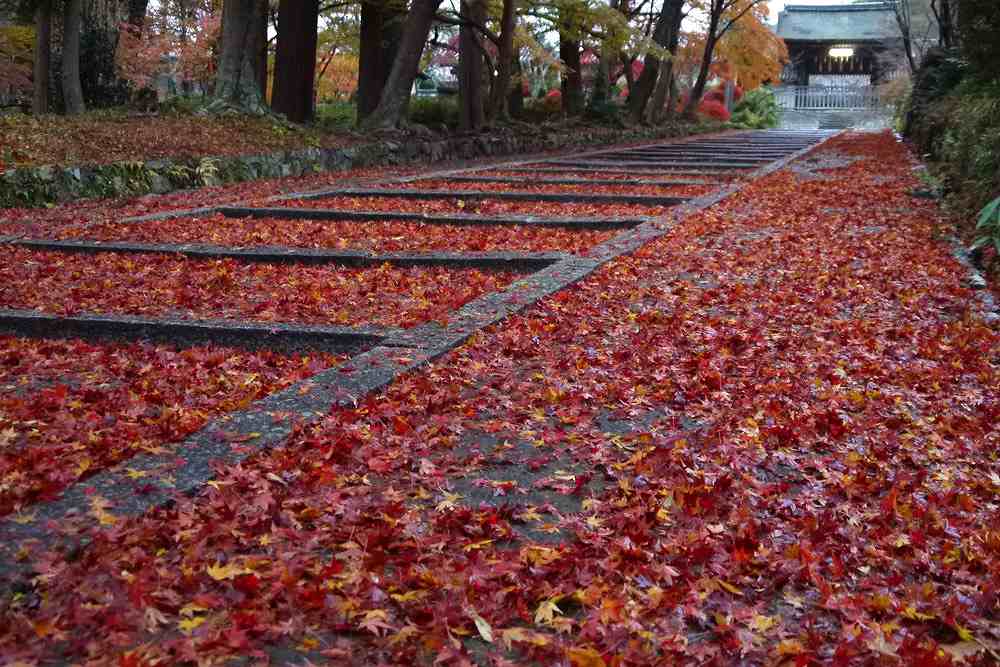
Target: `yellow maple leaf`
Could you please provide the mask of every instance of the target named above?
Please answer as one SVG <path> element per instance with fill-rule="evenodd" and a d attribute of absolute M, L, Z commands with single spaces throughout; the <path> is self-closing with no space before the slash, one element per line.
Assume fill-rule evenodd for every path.
<path fill-rule="evenodd" d="M 185 634 L 190 634 L 195 629 L 205 622 L 206 618 L 205 616 L 194 616 L 190 618 L 182 619 L 178 624 L 179 629 Z"/>
<path fill-rule="evenodd" d="M 544 635 L 527 628 L 517 627 L 501 630 L 501 638 L 507 650 L 511 650 L 513 642 L 519 642 L 528 643 L 537 646 L 545 646 L 548 642 L 548 638 Z"/>
<path fill-rule="evenodd" d="M 534 623 L 537 624 L 549 623 L 553 620 L 554 614 L 563 614 L 556 604 L 559 599 L 558 597 L 545 600 L 539 605 L 534 618 Z"/>
<path fill-rule="evenodd" d="M 94 496 L 91 500 L 91 514 L 96 518 L 102 526 L 113 526 L 119 519 L 106 510 L 112 505 L 108 500 L 100 496 Z"/>
<path fill-rule="evenodd" d="M 741 590 L 729 583 L 720 578 L 715 580 L 722 588 L 731 593 L 738 596 L 742 596 L 743 594 Z"/>
<path fill-rule="evenodd" d="M 773 617 L 759 614 L 752 618 L 749 624 L 750 629 L 759 633 L 765 633 L 777 624 L 777 619 Z"/>
<path fill-rule="evenodd" d="M 439 513 L 444 511 L 454 509 L 457 501 L 461 499 L 461 495 L 459 494 L 445 492 L 444 499 L 436 505 L 436 509 Z"/>
<path fill-rule="evenodd" d="M 566 655 L 573 667 L 606 667 L 606 663 L 600 653 L 591 648 L 587 648 L 573 647 L 566 650 Z"/>
<path fill-rule="evenodd" d="M 546 565 L 558 559 L 562 556 L 561 552 L 554 548 L 535 546 L 527 546 L 522 549 L 521 554 L 522 559 L 534 565 Z"/>
<path fill-rule="evenodd" d="M 207 567 L 206 570 L 210 577 L 217 581 L 232 579 L 239 575 L 251 573 L 244 567 L 234 563 L 230 563 L 223 565 L 217 563 Z"/>

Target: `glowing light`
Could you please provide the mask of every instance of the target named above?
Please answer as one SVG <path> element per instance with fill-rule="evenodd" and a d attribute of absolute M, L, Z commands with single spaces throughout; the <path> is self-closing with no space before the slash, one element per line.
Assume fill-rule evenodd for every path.
<path fill-rule="evenodd" d="M 846 59 L 854 56 L 854 49 L 850 47 L 834 47 L 829 50 L 829 56 L 832 58 L 842 58 Z"/>

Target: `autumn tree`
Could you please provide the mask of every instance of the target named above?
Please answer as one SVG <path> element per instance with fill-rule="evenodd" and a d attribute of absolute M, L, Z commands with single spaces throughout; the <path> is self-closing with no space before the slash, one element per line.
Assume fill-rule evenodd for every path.
<path fill-rule="evenodd" d="M 766 3 L 766 0 L 704 0 L 706 4 L 702 9 L 707 15 L 707 22 L 703 52 L 697 77 L 684 110 L 684 115 L 693 118 L 703 95 L 707 83 L 716 46 L 721 39 L 742 19 L 756 7 Z"/>
<path fill-rule="evenodd" d="M 766 3 L 754 6 L 745 16 L 721 37 L 716 46 L 716 58 L 730 67 L 735 80 L 745 89 L 755 89 L 765 82 L 778 80 L 784 65 L 789 57 L 786 44 L 767 26 L 768 10 Z"/>
<path fill-rule="evenodd" d="M 279 10 L 272 110 L 285 114 L 290 121 L 301 123 L 311 120 L 314 114 L 314 88 L 317 50 L 317 26 L 319 14 L 319 0 L 281 0 Z"/>

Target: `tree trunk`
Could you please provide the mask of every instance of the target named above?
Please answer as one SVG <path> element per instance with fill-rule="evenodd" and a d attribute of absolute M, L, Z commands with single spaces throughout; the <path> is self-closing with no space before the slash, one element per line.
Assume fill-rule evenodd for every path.
<path fill-rule="evenodd" d="M 378 105 L 361 123 L 361 127 L 367 129 L 389 129 L 401 126 L 413 83 L 418 73 L 421 55 L 441 0 L 414 0 L 406 17 L 402 38 L 388 78 L 383 88 Z"/>
<path fill-rule="evenodd" d="M 260 90 L 257 76 L 260 33 L 258 29 L 261 14 L 266 11 L 266 0 L 225 0 L 223 7 L 223 24 L 220 61 L 216 76 L 213 107 L 218 108 L 233 106 L 252 113 L 265 113 L 266 109 Z"/>
<path fill-rule="evenodd" d="M 256 64 L 257 84 L 261 92 L 262 100 L 266 105 L 267 101 L 268 63 L 268 26 L 269 12 L 266 7 L 264 12 L 257 18 L 258 22 L 255 28 L 257 32 L 256 40 L 257 46 L 257 60 Z"/>
<path fill-rule="evenodd" d="M 650 123 L 655 124 L 659 123 L 664 117 L 664 107 L 671 84 L 673 75 L 671 61 L 662 62 L 659 71 L 659 75 L 647 108 L 646 117 Z"/>
<path fill-rule="evenodd" d="M 518 54 L 514 53 L 512 60 L 512 67 L 513 71 L 512 80 L 513 85 L 510 88 L 507 100 L 507 112 L 510 117 L 517 118 L 523 117 L 524 105 L 524 91 L 523 93 L 524 80 L 523 69 Z"/>
<path fill-rule="evenodd" d="M 378 105 L 381 94 L 392 67 L 398 45 L 402 36 L 404 17 L 402 13 L 385 5 L 382 0 L 371 2 L 362 2 L 361 13 L 359 64 L 357 99 L 357 120 L 358 124 L 375 110 Z"/>
<path fill-rule="evenodd" d="M 315 78 L 319 0 L 281 0 L 279 7 L 279 16 L 272 109 L 287 116 L 292 122 L 303 123 L 312 119 L 314 114 L 313 93 Z"/>
<path fill-rule="evenodd" d="M 76 115 L 86 111 L 80 75 L 80 40 L 82 28 L 82 0 L 65 0 L 63 27 L 62 84 L 65 110 L 68 115 Z"/>
<path fill-rule="evenodd" d="M 509 110 L 508 100 L 512 93 L 511 86 L 511 76 L 514 65 L 513 61 L 515 57 L 514 44 L 514 34 L 516 27 L 515 4 L 514 0 L 504 0 L 502 9 L 500 33 L 500 43 L 497 60 L 497 74 L 493 83 L 487 113 L 489 121 L 508 116 Z M 519 89 L 521 84 L 517 82 Z"/>
<path fill-rule="evenodd" d="M 714 50 L 718 36 L 718 28 L 721 17 L 721 8 L 719 0 L 712 0 L 709 24 L 702 60 L 696 82 L 692 89 L 686 106 L 684 110 L 684 116 L 690 119 L 694 118 L 702 97 L 707 82 Z"/>
<path fill-rule="evenodd" d="M 40 0 L 35 13 L 35 43 L 33 63 L 33 113 L 37 115 L 49 113 L 49 95 L 51 52 L 51 33 L 52 13 L 51 0 Z"/>
<path fill-rule="evenodd" d="M 667 48 L 671 58 L 661 64 L 659 78 L 650 103 L 647 117 L 654 123 L 660 123 L 666 118 L 673 115 L 673 98 L 672 93 L 675 88 L 674 67 L 674 62 L 679 44 L 681 23 L 684 17 L 683 2 L 676 2 L 672 10 Z M 671 94 L 670 107 L 665 107 L 668 94 Z"/>
<path fill-rule="evenodd" d="M 560 33 L 559 55 L 564 65 L 561 90 L 562 109 L 564 114 L 568 116 L 578 116 L 584 111 L 584 100 L 581 71 L 580 41 L 569 39 L 564 33 Z"/>
<path fill-rule="evenodd" d="M 141 33 L 144 25 L 148 7 L 148 0 L 129 0 L 128 5 L 128 23 L 135 28 Z"/>
<path fill-rule="evenodd" d="M 629 119 L 631 123 L 638 123 L 642 121 L 648 101 L 658 78 L 660 66 L 660 58 L 648 52 L 644 59 L 644 68 L 630 93 L 629 100 Z M 666 48 L 670 41 L 670 33 L 676 8 L 680 0 L 664 0 L 654 28 L 652 39 L 655 44 Z"/>
<path fill-rule="evenodd" d="M 485 122 L 483 92 L 483 72 L 484 68 L 483 45 L 478 32 L 470 26 L 461 25 L 459 31 L 459 129 L 464 131 L 479 130 Z M 481 25 L 485 24 L 486 8 L 484 0 L 462 0 L 460 4 L 460 14 L 462 18 Z"/>
<path fill-rule="evenodd" d="M 623 71 L 622 73 L 626 81 L 626 99 L 630 100 L 635 83 L 633 65 L 635 59 L 628 56 L 625 52 L 620 52 L 619 57 L 623 67 Z"/>

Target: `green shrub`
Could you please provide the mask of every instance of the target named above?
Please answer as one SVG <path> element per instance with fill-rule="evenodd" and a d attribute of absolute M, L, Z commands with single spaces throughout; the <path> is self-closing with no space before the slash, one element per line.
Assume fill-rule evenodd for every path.
<path fill-rule="evenodd" d="M 356 111 L 356 107 L 354 103 L 347 100 L 333 100 L 316 105 L 316 124 L 322 128 L 328 130 L 342 130 L 351 128 L 355 123 Z"/>
<path fill-rule="evenodd" d="M 409 106 L 409 121 L 428 126 L 436 126 L 445 125 L 449 127 L 457 127 L 459 119 L 459 112 L 457 96 L 439 97 L 433 97 L 411 98 Z"/>
<path fill-rule="evenodd" d="M 780 121 L 780 108 L 772 91 L 764 86 L 747 92 L 735 107 L 730 121 L 732 125 L 742 128 L 751 129 L 763 129 L 776 127 Z"/>
<path fill-rule="evenodd" d="M 979 216 L 976 227 L 976 238 L 972 246 L 972 250 L 981 250 L 986 248 L 991 245 L 995 248 L 996 252 L 1000 254 L 1000 197 L 998 197 L 983 208 Z"/>

